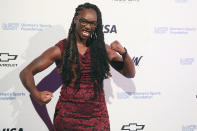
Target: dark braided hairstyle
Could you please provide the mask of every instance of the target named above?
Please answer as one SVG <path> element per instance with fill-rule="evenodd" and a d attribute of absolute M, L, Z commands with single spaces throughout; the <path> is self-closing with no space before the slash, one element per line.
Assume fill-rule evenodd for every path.
<path fill-rule="evenodd" d="M 100 95 L 100 91 L 102 87 L 102 81 L 106 78 L 107 78 L 111 75 L 109 71 L 109 63 L 107 55 L 105 46 L 103 30 L 102 25 L 102 18 L 101 13 L 98 7 L 95 5 L 88 3 L 87 3 L 79 5 L 76 9 L 75 12 L 69 32 L 67 40 L 66 45 L 64 48 L 65 51 L 63 60 L 62 73 L 62 78 L 64 83 L 74 83 L 74 86 L 77 90 L 78 92 L 79 88 L 80 77 L 81 75 L 80 68 L 79 55 L 77 46 L 76 42 L 75 29 L 76 26 L 74 22 L 74 18 L 80 14 L 78 13 L 84 9 L 92 9 L 96 11 L 97 15 L 97 25 L 94 32 L 93 32 L 91 36 L 87 41 L 85 45 L 90 46 L 91 64 L 92 71 L 90 75 L 91 75 L 92 80 L 94 83 L 94 87 L 95 97 L 97 97 L 98 92 Z"/>

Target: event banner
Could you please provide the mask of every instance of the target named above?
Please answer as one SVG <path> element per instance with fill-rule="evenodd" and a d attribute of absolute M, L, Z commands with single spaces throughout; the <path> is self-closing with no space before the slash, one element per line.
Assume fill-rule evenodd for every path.
<path fill-rule="evenodd" d="M 128 53 L 133 61 L 135 66 L 136 73 L 134 78 L 126 78 L 110 66 L 110 70 L 112 77 L 105 79 L 103 83 L 106 103 L 109 116 L 111 131 L 197 131 L 197 60 L 197 0 L 86 0 L 74 0 L 70 1 L 62 0 L 0 0 L 0 109 L 0 131 L 47 131 L 52 129 L 55 110 L 56 105 L 59 98 L 62 85 L 55 62 L 45 70 L 39 73 L 34 76 L 36 87 L 41 90 L 50 90 L 54 94 L 52 99 L 47 105 L 39 105 L 30 95 L 21 82 L 19 75 L 22 70 L 32 61 L 39 56 L 46 50 L 67 37 L 74 15 L 76 7 L 81 4 L 88 2 L 97 5 L 101 11 L 103 21 L 102 25 L 105 43 L 109 45 L 116 40 L 120 42 L 122 46 L 126 48 Z"/>

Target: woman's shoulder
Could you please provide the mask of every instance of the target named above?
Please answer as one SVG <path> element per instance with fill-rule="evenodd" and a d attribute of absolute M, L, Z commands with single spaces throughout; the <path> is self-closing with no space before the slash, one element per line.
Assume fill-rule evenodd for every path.
<path fill-rule="evenodd" d="M 54 45 L 59 47 L 61 48 L 64 47 L 67 42 L 67 41 L 66 37 L 65 39 L 61 40 L 57 43 Z"/>
<path fill-rule="evenodd" d="M 60 48 L 61 52 L 62 53 L 63 53 L 65 45 L 66 45 L 67 41 L 66 37 L 65 39 L 61 40 L 57 43 L 54 45 Z"/>

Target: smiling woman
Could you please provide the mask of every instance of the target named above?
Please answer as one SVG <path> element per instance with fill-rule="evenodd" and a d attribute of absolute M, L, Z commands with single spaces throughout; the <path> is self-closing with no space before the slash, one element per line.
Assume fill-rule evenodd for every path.
<path fill-rule="evenodd" d="M 32 62 L 20 73 L 20 77 L 23 84 L 37 102 L 41 104 L 47 104 L 51 100 L 53 95 L 52 92 L 46 91 L 38 91 L 35 85 L 33 75 L 45 69 L 55 62 L 62 79 L 62 86 L 59 99 L 56 106 L 54 118 L 54 129 L 49 130 L 62 131 L 66 131 L 70 130 L 75 131 L 110 131 L 110 125 L 108 113 L 105 101 L 103 86 L 103 80 L 110 77 L 109 64 L 113 67 L 121 66 L 115 69 L 123 75 L 129 78 L 134 77 L 135 73 L 134 64 L 127 52 L 118 41 L 114 41 L 110 46 L 105 44 L 102 23 L 101 12 L 97 6 L 86 2 L 85 4 L 79 5 L 76 9 L 71 26 L 70 25 L 69 33 L 67 38 L 57 43 L 56 46 L 50 48 Z"/>

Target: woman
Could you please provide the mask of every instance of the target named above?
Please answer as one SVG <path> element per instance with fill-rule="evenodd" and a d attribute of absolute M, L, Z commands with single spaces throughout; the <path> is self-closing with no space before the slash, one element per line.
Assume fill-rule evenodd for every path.
<path fill-rule="evenodd" d="M 133 78 L 135 74 L 135 69 L 134 64 L 127 52 L 118 41 L 114 41 L 110 46 L 106 45 L 104 41 L 104 36 L 102 28 L 102 20 L 101 13 L 97 6 L 89 3 L 87 3 L 77 6 L 69 32 L 68 38 L 65 39 L 57 43 L 56 46 L 50 48 L 32 62 L 20 73 L 20 77 L 23 84 L 37 102 L 41 104 L 47 104 L 51 99 L 53 95 L 50 91 L 38 91 L 35 85 L 33 76 L 37 73 L 45 69 L 55 62 L 62 77 L 63 85 L 61 89 L 60 96 L 56 108 L 54 118 L 54 130 L 59 131 L 67 130 L 78 131 L 95 131 L 109 131 L 110 129 L 109 119 L 106 105 L 102 83 L 104 79 L 110 77 L 109 64 L 126 77 Z"/>

